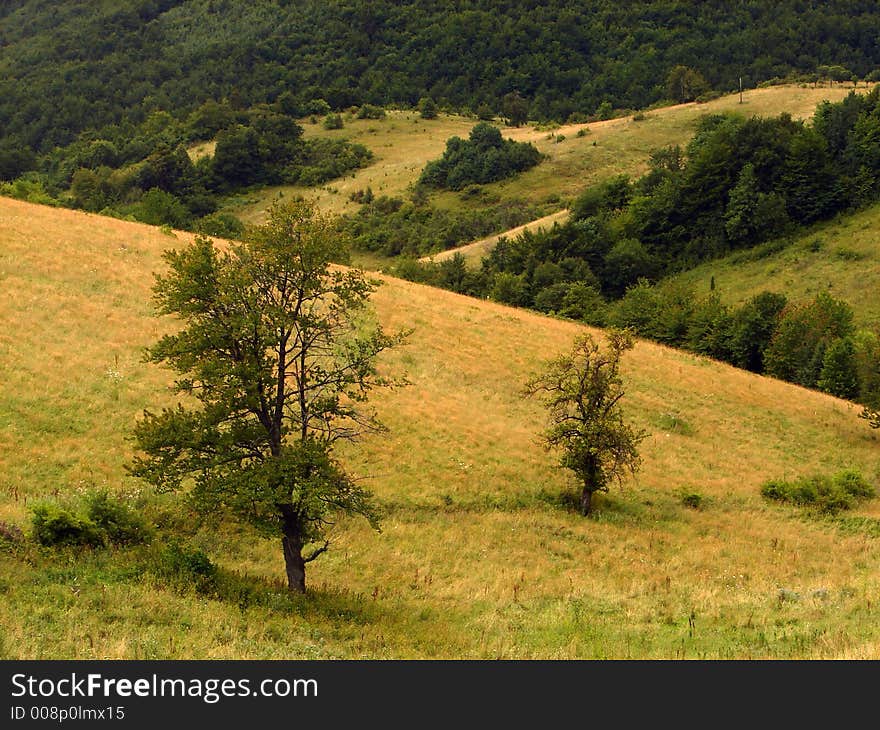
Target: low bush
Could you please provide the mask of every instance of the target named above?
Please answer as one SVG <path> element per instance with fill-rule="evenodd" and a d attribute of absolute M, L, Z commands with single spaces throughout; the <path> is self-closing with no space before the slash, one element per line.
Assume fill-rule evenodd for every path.
<path fill-rule="evenodd" d="M 876 496 L 875 488 L 858 472 L 851 470 L 845 470 L 831 477 L 824 475 L 817 475 L 802 477 L 793 481 L 769 480 L 761 487 L 761 496 L 771 500 L 806 507 L 813 507 L 824 513 L 833 513 L 852 508 L 860 501 Z"/>
<path fill-rule="evenodd" d="M 383 119 L 386 115 L 385 110 L 381 107 L 369 104 L 363 104 L 358 111 L 356 115 L 357 119 Z"/>
<path fill-rule="evenodd" d="M 40 544 L 46 546 L 74 546 L 103 547 L 109 545 L 129 545 L 147 542 L 151 537 L 151 532 L 145 519 L 128 505 L 103 491 L 88 493 L 80 505 L 64 505 L 53 502 L 45 502 L 35 505 L 32 510 L 32 524 L 33 538 Z"/>
<path fill-rule="evenodd" d="M 682 505 L 691 509 L 698 510 L 702 508 L 706 501 L 705 496 L 698 492 L 690 490 L 681 490 L 678 495 Z"/>
<path fill-rule="evenodd" d="M 127 545 L 144 543 L 150 539 L 151 535 L 149 528 L 144 518 L 123 502 L 112 498 L 107 492 L 99 491 L 87 495 L 86 502 L 87 516 L 99 529 L 104 531 L 109 542 L 119 545 Z"/>
<path fill-rule="evenodd" d="M 341 115 L 337 113 L 333 113 L 326 116 L 323 122 L 324 129 L 331 130 L 341 129 L 345 126 Z"/>
<path fill-rule="evenodd" d="M 34 539 L 43 546 L 79 546 L 100 547 L 105 544 L 106 535 L 90 518 L 76 514 L 71 510 L 57 504 L 48 502 L 38 504 L 33 507 L 32 526 Z"/>
<path fill-rule="evenodd" d="M 191 587 L 202 593 L 212 592 L 215 588 L 218 571 L 216 566 L 205 552 L 198 548 L 190 547 L 175 541 L 165 545 L 153 553 L 149 566 L 150 571 L 159 578 L 181 588 Z"/>

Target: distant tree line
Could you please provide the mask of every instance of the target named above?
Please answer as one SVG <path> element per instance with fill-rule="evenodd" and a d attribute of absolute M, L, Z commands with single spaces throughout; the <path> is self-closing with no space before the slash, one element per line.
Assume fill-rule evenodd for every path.
<path fill-rule="evenodd" d="M 0 7 L 0 135 L 7 148 L 24 151 L 16 166 L 29 170 L 28 150 L 41 154 L 72 143 L 86 130 L 108 139 L 114 125 L 138 125 L 159 109 L 182 120 L 206 101 L 226 99 L 237 110 L 278 102 L 297 116 L 320 112 L 319 101 L 338 111 L 354 105 L 415 105 L 428 96 L 440 107 L 501 115 L 517 124 L 524 118 L 563 121 L 573 114 L 593 114 L 605 102 L 616 108 L 640 109 L 665 99 L 698 96 L 704 82 L 722 92 L 736 89 L 741 76 L 750 87 L 772 78 L 823 72 L 833 82 L 867 77 L 880 66 L 880 45 L 875 42 L 880 8 L 867 0 L 833 0 L 821 3 L 757 0 L 735 4 L 717 0 L 702 3 L 595 0 L 587 5 L 569 0 L 435 3 L 350 0 L 329 3 L 318 0 L 119 0 L 113 3 L 51 3 L 21 0 Z M 683 69 L 673 90 L 667 84 L 672 69 Z"/>

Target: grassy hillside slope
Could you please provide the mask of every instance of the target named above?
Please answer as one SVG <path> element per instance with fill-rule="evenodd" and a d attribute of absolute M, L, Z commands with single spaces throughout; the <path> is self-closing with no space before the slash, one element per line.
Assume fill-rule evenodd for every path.
<path fill-rule="evenodd" d="M 499 234 L 493 235 L 453 249 L 446 250 L 436 254 L 419 258 L 421 262 L 434 262 L 438 263 L 460 254 L 468 265 L 478 268 L 483 257 L 494 248 L 502 237 L 509 238 L 514 238 L 527 232 L 534 233 L 538 231 L 550 229 L 557 224 L 562 224 L 568 220 L 570 210 L 564 209 Z"/>
<path fill-rule="evenodd" d="M 856 319 L 860 324 L 873 324 L 880 321 L 880 299 L 876 296 L 880 286 L 880 243 L 876 237 L 880 225 L 880 206 L 874 206 L 855 214 L 813 226 L 789 243 L 774 241 L 750 252 L 736 253 L 676 276 L 673 280 L 693 286 L 697 291 L 707 292 L 714 276 L 718 293 L 726 303 L 739 304 L 763 290 L 785 293 L 791 299 L 811 298 L 823 290 L 849 303 L 853 308 Z"/>
<path fill-rule="evenodd" d="M 310 597 L 292 600 L 283 592 L 280 545 L 233 526 L 199 531 L 195 541 L 229 573 L 238 573 L 260 600 L 214 599 L 168 589 L 141 574 L 130 552 L 0 551 L 0 655 L 12 658 L 611 657 L 880 657 L 880 500 L 868 503 L 857 515 L 825 520 L 805 519 L 792 509 L 765 504 L 757 492 L 764 479 L 856 467 L 875 482 L 880 473 L 880 444 L 849 403 L 643 342 L 625 360 L 628 413 L 651 434 L 643 446 L 644 468 L 637 479 L 597 501 L 596 515 L 587 521 L 558 503 L 568 480 L 535 440 L 543 416 L 537 403 L 520 401 L 516 391 L 543 359 L 567 348 L 583 327 L 387 278 L 375 297 L 378 316 L 388 328 L 415 327 L 409 345 L 390 356 L 387 366 L 406 371 L 413 384 L 375 401 L 391 432 L 344 455 L 352 470 L 369 478 L 386 514 L 381 535 L 359 522 L 346 523 L 334 550 L 312 565 Z M 27 526 L 28 502 L 101 484 L 133 495 L 144 488 L 126 478 L 122 466 L 131 453 L 126 435 L 143 407 L 167 402 L 169 374 L 140 362 L 140 351 L 167 325 L 150 316 L 149 289 L 163 249 L 185 243 L 146 226 L 0 199 L 0 520 Z M 706 498 L 698 511 L 682 505 L 680 491 L 698 491 Z"/>

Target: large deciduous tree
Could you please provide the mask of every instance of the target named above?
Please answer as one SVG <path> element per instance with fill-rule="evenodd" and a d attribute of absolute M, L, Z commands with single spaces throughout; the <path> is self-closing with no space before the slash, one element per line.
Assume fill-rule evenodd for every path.
<path fill-rule="evenodd" d="M 133 432 L 139 452 L 129 470 L 162 490 L 187 489 L 196 506 L 215 514 L 232 513 L 270 534 L 280 535 L 290 591 L 305 592 L 305 566 L 328 548 L 331 528 L 338 514 L 362 515 L 378 528 L 372 497 L 343 467 L 334 454 L 334 446 L 364 433 L 384 429 L 365 401 L 373 388 L 400 383 L 377 370 L 377 355 L 403 341 L 404 333 L 389 335 L 371 321 L 368 300 L 375 287 L 361 272 L 331 265 L 344 255 L 344 245 L 329 220 L 305 202 L 272 207 L 267 223 L 252 230 L 244 243 L 220 250 L 207 238 L 199 238 L 183 251 L 167 251 L 168 273 L 158 276 L 153 292 L 160 314 L 179 317 L 183 328 L 162 338 L 148 352 L 148 360 L 170 366 L 179 376 L 174 385 L 186 402 L 158 413 L 146 411 Z"/>
<path fill-rule="evenodd" d="M 608 330 L 606 348 L 601 348 L 590 335 L 585 335 L 576 341 L 571 352 L 549 362 L 544 372 L 531 379 L 525 386 L 524 396 L 540 396 L 549 413 L 550 426 L 541 434 L 547 449 L 561 449 L 561 464 L 573 472 L 581 484 L 580 512 L 586 516 L 591 512 L 593 493 L 606 490 L 612 480 L 621 480 L 627 472 L 633 473 L 641 466 L 637 447 L 646 434 L 633 428 L 625 422 L 620 406 L 624 393 L 619 367 L 622 354 L 633 347 L 633 339 L 627 331 Z"/>

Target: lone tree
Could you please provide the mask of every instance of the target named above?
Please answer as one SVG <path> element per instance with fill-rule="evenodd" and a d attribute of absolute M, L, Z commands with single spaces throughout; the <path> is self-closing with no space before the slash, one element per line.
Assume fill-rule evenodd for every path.
<path fill-rule="evenodd" d="M 683 65 L 676 65 L 669 71 L 666 81 L 666 93 L 669 98 L 680 103 L 689 102 L 709 91 L 711 87 L 699 71 Z"/>
<path fill-rule="evenodd" d="M 621 354 L 633 347 L 632 337 L 627 331 L 609 330 L 607 334 L 608 346 L 603 351 L 589 334 L 577 340 L 572 351 L 548 363 L 546 371 L 530 380 L 525 386 L 524 395 L 528 397 L 539 395 L 549 412 L 550 426 L 542 435 L 546 448 L 562 450 L 561 465 L 571 470 L 582 484 L 580 510 L 585 517 L 591 510 L 593 493 L 608 490 L 609 482 L 615 479 L 621 481 L 626 472 L 635 473 L 641 462 L 636 448 L 646 434 L 625 423 L 619 404 L 624 394 L 619 368 Z"/>
<path fill-rule="evenodd" d="M 436 119 L 438 115 L 437 105 L 431 97 L 424 97 L 419 100 L 418 108 L 421 118 L 429 120 Z"/>
<path fill-rule="evenodd" d="M 331 266 L 345 255 L 345 247 L 329 220 L 305 202 L 272 207 L 267 223 L 252 230 L 246 241 L 221 252 L 208 238 L 198 238 L 185 250 L 165 252 L 169 273 L 157 277 L 153 296 L 161 315 L 176 315 L 184 326 L 175 334 L 167 335 L 147 351 L 147 361 L 165 364 L 177 372 L 176 391 L 187 396 L 187 403 L 155 413 L 146 411 L 133 432 L 140 453 L 128 469 L 163 492 L 189 487 L 194 505 L 211 514 L 233 513 L 269 534 L 280 534 L 290 591 L 305 593 L 305 566 L 329 548 L 331 528 L 338 514 L 363 515 L 378 530 L 378 523 L 370 493 L 358 484 L 334 456 L 334 445 L 383 428 L 365 402 L 371 388 L 399 383 L 377 372 L 376 356 L 402 341 L 406 334 L 387 335 L 369 320 L 368 298 L 375 288 L 360 272 Z"/>
<path fill-rule="evenodd" d="M 518 91 L 513 91 L 504 95 L 502 99 L 502 113 L 507 118 L 510 125 L 515 127 L 519 127 L 527 123 L 528 119 L 529 104 L 528 100 L 521 96 Z"/>

